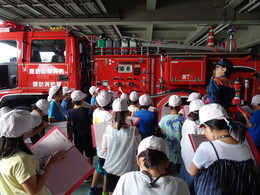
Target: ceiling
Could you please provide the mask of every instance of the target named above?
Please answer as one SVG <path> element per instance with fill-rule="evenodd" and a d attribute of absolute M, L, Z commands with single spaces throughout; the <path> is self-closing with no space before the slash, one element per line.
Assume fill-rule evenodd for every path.
<path fill-rule="evenodd" d="M 239 49 L 255 47 L 260 49 L 260 0 L 11 0 L 0 0 L 0 19 L 5 20 L 11 20 L 23 25 L 29 24 L 35 28 L 50 28 L 50 26 L 61 26 L 65 28 L 77 30 L 85 34 L 93 34 L 97 35 L 104 33 L 111 39 L 134 38 L 148 43 L 157 42 L 179 45 L 205 46 L 207 43 L 209 28 L 213 25 L 215 36 L 215 43 L 218 47 L 223 46 L 223 43 L 227 42 L 229 36 L 227 30 L 231 28 L 235 29 L 234 38 Z"/>

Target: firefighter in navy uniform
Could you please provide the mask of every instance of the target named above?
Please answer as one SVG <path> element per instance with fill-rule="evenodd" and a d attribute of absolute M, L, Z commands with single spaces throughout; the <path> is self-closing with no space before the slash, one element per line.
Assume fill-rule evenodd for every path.
<path fill-rule="evenodd" d="M 232 83 L 229 79 L 229 77 L 233 68 L 233 63 L 229 60 L 225 58 L 223 58 L 216 64 L 215 69 L 215 77 L 212 78 L 207 88 L 207 93 L 204 99 L 204 103 L 206 104 L 211 103 L 218 103 L 220 104 L 227 110 L 231 103 L 235 95 L 235 91 L 234 87 Z"/>

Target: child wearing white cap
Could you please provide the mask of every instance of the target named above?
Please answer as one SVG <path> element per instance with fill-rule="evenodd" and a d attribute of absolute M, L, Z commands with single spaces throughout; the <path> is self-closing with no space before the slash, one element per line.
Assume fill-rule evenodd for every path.
<path fill-rule="evenodd" d="M 253 96 L 251 104 L 254 110 L 250 119 L 248 117 L 245 113 L 242 113 L 246 120 L 247 124 L 249 127 L 249 133 L 259 153 L 260 153 L 260 95 L 256 95 L 254 96 Z"/>
<path fill-rule="evenodd" d="M 74 107 L 68 110 L 68 116 L 71 121 L 72 121 L 72 125 L 74 137 L 74 141 L 75 145 L 80 152 L 85 155 L 90 163 L 91 165 L 93 162 L 93 158 L 96 154 L 96 152 L 94 148 L 93 149 L 91 130 L 91 122 L 89 116 L 89 109 L 87 108 L 83 108 L 82 105 L 86 96 L 88 96 L 81 91 L 82 90 L 76 90 L 72 92 L 71 97 L 74 104 Z"/>
<path fill-rule="evenodd" d="M 156 129 L 158 126 L 158 119 L 156 113 L 154 112 L 149 111 L 148 109 L 152 103 L 152 100 L 148 95 L 144 94 L 139 97 L 139 103 L 141 107 L 141 110 L 136 112 L 135 117 L 141 118 L 137 125 L 139 132 L 141 136 L 141 139 L 143 139 L 152 135 L 154 135 L 154 133 Z"/>
<path fill-rule="evenodd" d="M 48 101 L 52 103 L 50 103 L 50 109 L 49 107 L 48 114 L 49 122 L 52 123 L 65 121 L 67 120 L 66 116 L 67 117 L 63 110 L 61 106 L 60 101 L 62 101 L 63 97 L 62 86 L 52 86 L 49 90 L 49 92 Z"/>
<path fill-rule="evenodd" d="M 75 90 L 68 87 L 64 87 L 63 86 L 62 91 L 64 98 L 61 103 L 61 108 L 62 106 L 63 111 L 66 115 L 67 117 L 68 115 L 67 111 L 71 108 L 73 107 L 73 105 L 71 101 L 71 93 Z"/>
<path fill-rule="evenodd" d="M 190 173 L 192 176 L 199 175 L 195 179 L 194 186 L 195 194 L 206 195 L 213 193 L 215 194 L 258 194 L 260 185 L 257 174 L 254 171 L 254 163 L 251 152 L 247 145 L 241 143 L 245 138 L 245 134 L 246 130 L 244 125 L 242 123 L 231 121 L 228 116 L 224 108 L 219 104 L 208 104 L 201 107 L 199 111 L 200 126 L 204 128 L 205 136 L 211 141 L 201 143 L 195 153 L 193 159 L 190 169 Z M 238 137 L 238 141 L 230 135 L 230 131 Z"/>
<path fill-rule="evenodd" d="M 31 113 L 39 116 L 42 120 L 39 126 L 34 128 L 33 131 L 33 136 L 31 137 L 30 138 L 32 142 L 32 144 L 34 144 L 45 134 L 44 129 L 48 126 L 48 122 L 47 118 L 48 110 L 50 106 L 49 102 L 45 99 L 40 99 L 34 104 L 32 104 L 32 111 Z"/>
<path fill-rule="evenodd" d="M 95 109 L 95 111 L 93 113 L 93 124 L 97 124 L 101 122 L 108 121 L 112 119 L 112 115 L 109 111 L 111 108 L 112 97 L 112 93 L 109 92 L 105 90 L 102 90 L 98 95 L 96 100 L 97 104 L 101 107 L 99 109 Z"/>
<path fill-rule="evenodd" d="M 196 92 L 192 92 L 188 97 L 187 102 L 192 102 L 193 101 L 201 98 L 201 94 Z"/>
<path fill-rule="evenodd" d="M 135 116 L 135 113 L 140 110 L 138 106 L 136 105 L 138 104 L 139 96 L 138 92 L 134 91 L 133 90 L 130 94 L 129 98 L 130 100 L 130 106 L 128 106 L 128 109 L 131 114 L 131 116 Z"/>
<path fill-rule="evenodd" d="M 191 194 L 194 194 L 194 177 L 189 174 L 190 164 L 191 166 L 193 155 L 194 157 L 194 151 L 193 149 L 188 135 L 191 134 L 204 134 L 203 128 L 199 128 L 199 112 L 200 108 L 205 104 L 200 99 L 196 99 L 196 100 L 191 101 L 189 105 L 189 110 L 188 117 L 184 122 L 183 126 L 182 127 L 182 138 L 180 143 L 181 145 L 181 154 L 182 160 L 179 177 L 185 181 L 188 185 Z"/>
<path fill-rule="evenodd" d="M 111 126 L 107 126 L 105 133 L 103 137 L 102 146 L 107 152 L 104 167 L 107 173 L 107 189 L 111 194 L 114 190 L 118 180 L 119 180 L 120 176 L 127 172 L 137 170 L 137 166 L 135 163 L 135 157 L 138 145 L 140 141 L 140 136 L 136 127 L 127 125 L 126 120 L 127 115 L 128 117 L 128 106 L 126 100 L 118 98 L 114 100 L 112 105 L 115 123 Z"/>
<path fill-rule="evenodd" d="M 169 168 L 172 168 L 172 170 L 168 170 L 173 174 L 177 174 L 179 172 L 181 161 L 181 149 L 180 145 L 181 135 L 181 129 L 184 122 L 184 117 L 177 114 L 180 110 L 182 103 L 182 102 L 181 98 L 177 95 L 173 95 L 169 97 L 169 102 L 168 104 L 171 110 L 171 113 L 162 117 L 159 123 L 159 126 L 166 142 L 170 152 L 169 154 L 170 166 Z"/>
<path fill-rule="evenodd" d="M 7 107 L 3 107 L 1 108 L 0 109 L 0 119 L 1 117 L 1 116 L 10 111 L 11 111 L 11 108 Z"/>
<path fill-rule="evenodd" d="M 44 172 L 40 169 L 40 165 L 39 161 L 35 158 L 29 148 L 24 144 L 23 137 L 24 133 L 33 127 L 33 117 L 31 113 L 27 111 L 21 110 L 13 110 L 3 115 L 0 119 L 0 168 L 0 188 L 1 194 L 30 194 L 49 195 L 46 186 L 45 188 L 45 183 L 50 172 L 54 164 L 62 160 L 65 156 L 65 151 L 60 151 L 56 152 L 50 159 L 45 168 Z"/>
<path fill-rule="evenodd" d="M 129 99 L 128 94 L 124 93 L 123 92 L 120 96 L 121 99 L 125 99 L 127 102 Z"/>
<path fill-rule="evenodd" d="M 91 108 L 89 110 L 89 115 L 92 121 L 93 119 L 93 113 L 96 107 L 96 96 L 97 98 L 99 88 L 95 86 L 91 86 L 89 89 L 89 92 L 91 96 L 90 102 L 90 106 L 87 108 Z"/>
<path fill-rule="evenodd" d="M 103 168 L 106 156 L 106 153 L 102 147 L 96 147 L 98 157 L 99 157 L 97 165 L 94 173 L 92 182 L 90 190 L 88 194 L 91 195 L 97 194 L 101 191 L 103 191 L 104 195 L 107 191 L 106 188 L 106 172 Z M 111 121 L 113 119 L 113 115 L 108 111 L 111 109 L 112 95 L 113 94 L 105 90 L 101 90 L 96 99 L 96 103 L 101 107 L 95 109 L 93 113 L 93 124 L 96 124 L 107 121 Z M 101 175 L 104 175 L 104 180 L 103 189 L 97 186 Z"/>
<path fill-rule="evenodd" d="M 121 176 L 113 193 L 113 195 L 135 195 L 139 194 L 148 195 L 156 195 L 160 194 L 167 195 L 189 195 L 189 191 L 186 183 L 182 180 L 176 177 L 169 176 L 165 174 L 165 170 L 169 163 L 169 154 L 167 146 L 163 139 L 155 136 L 151 136 L 142 140 L 138 147 L 138 152 L 136 158 L 140 171 L 135 171 L 127 173 Z"/>
<path fill-rule="evenodd" d="M 91 98 L 90 105 L 93 106 L 95 105 L 96 97 L 97 97 L 99 88 L 96 87 L 96 86 L 92 86 L 89 88 L 89 92 L 92 97 Z"/>

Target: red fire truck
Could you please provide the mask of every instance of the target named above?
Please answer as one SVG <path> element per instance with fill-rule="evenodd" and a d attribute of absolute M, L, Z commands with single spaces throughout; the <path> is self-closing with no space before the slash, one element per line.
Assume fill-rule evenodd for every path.
<path fill-rule="evenodd" d="M 70 31 L 56 28 L 50 29 L 28 29 L 13 22 L 7 21 L 0 26 L 0 107 L 5 106 L 15 107 L 20 106 L 27 107 L 32 103 L 36 102 L 38 98 L 46 97 L 51 86 L 61 84 L 68 87 L 78 89 L 88 88 L 91 76 L 90 73 L 90 56 L 89 41 L 84 37 L 80 37 Z"/>
<path fill-rule="evenodd" d="M 94 56 L 94 69 L 93 84 L 106 88 L 109 84 L 114 91 L 118 91 L 118 87 L 121 86 L 124 92 L 129 93 L 134 90 L 143 93 L 150 94 L 154 99 L 155 104 L 159 109 L 166 104 L 170 95 L 175 94 L 181 95 L 184 100 L 192 92 L 198 92 L 205 96 L 207 84 L 212 76 L 214 68 L 213 62 L 217 62 L 224 57 L 232 61 L 234 65 L 234 69 L 230 79 L 234 81 L 236 92 L 236 98 L 233 100 L 234 104 L 250 104 L 252 96 L 259 93 L 260 65 L 259 56 L 252 56 L 247 53 L 229 52 L 221 52 L 217 53 L 211 52 L 199 52 L 164 53 L 164 55 L 145 53 L 135 48 L 122 48 L 119 50 L 116 48 L 103 48 L 101 52 Z"/>

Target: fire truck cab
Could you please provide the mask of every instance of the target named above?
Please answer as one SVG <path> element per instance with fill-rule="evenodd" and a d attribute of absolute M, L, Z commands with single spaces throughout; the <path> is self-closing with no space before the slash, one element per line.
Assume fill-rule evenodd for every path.
<path fill-rule="evenodd" d="M 87 87 L 90 82 L 89 63 L 90 59 L 89 50 L 89 44 L 86 38 L 82 38 L 75 35 L 75 34 L 68 30 L 53 28 L 55 29 L 25 29 L 24 27 L 12 22 L 5 22 L 0 28 L 0 106 L 18 107 L 27 107 L 41 98 L 46 97 L 47 94 L 50 87 L 56 85 L 61 85 L 77 89 L 82 89 L 83 87 Z"/>

